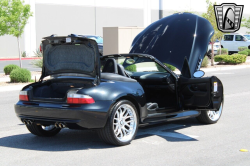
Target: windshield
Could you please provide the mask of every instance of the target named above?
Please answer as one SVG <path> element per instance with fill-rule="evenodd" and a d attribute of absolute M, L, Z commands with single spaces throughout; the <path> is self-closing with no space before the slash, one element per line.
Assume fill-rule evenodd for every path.
<path fill-rule="evenodd" d="M 152 60 L 148 58 L 144 57 L 126 57 L 128 58 L 123 57 L 122 58 L 118 58 L 118 63 L 124 66 L 125 70 L 133 73 L 138 72 L 168 72 L 165 69 Z"/>
<path fill-rule="evenodd" d="M 92 35 L 94 36 L 88 35 L 86 35 L 87 38 L 95 40 L 98 44 L 103 44 L 103 38 L 99 36 L 96 36 Z"/>
<path fill-rule="evenodd" d="M 250 35 L 243 35 L 249 40 L 250 40 Z"/>

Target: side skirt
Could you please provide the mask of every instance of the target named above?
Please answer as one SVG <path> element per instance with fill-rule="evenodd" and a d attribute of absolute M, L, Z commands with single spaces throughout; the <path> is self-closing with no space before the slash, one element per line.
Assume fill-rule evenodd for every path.
<path fill-rule="evenodd" d="M 152 115 L 152 114 L 148 117 L 144 119 L 140 125 L 141 126 L 142 126 L 154 123 L 163 122 L 173 121 L 178 120 L 190 118 L 199 116 L 200 115 L 200 111 L 195 110 L 191 110 L 185 111 L 184 109 L 184 111 L 172 113 L 171 114 L 167 113 L 157 113 Z"/>

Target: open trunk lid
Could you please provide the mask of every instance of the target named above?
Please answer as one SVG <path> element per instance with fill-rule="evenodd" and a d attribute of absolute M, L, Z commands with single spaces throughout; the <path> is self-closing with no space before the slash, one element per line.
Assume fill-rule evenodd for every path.
<path fill-rule="evenodd" d="M 47 76 L 56 74 L 69 73 L 77 73 L 86 75 L 95 78 L 99 81 L 100 77 L 99 66 L 99 60 L 100 56 L 97 44 L 95 40 L 90 39 L 80 36 L 68 36 L 56 37 L 50 36 L 52 37 L 45 37 L 43 41 L 42 40 L 43 46 L 43 62 L 42 75 L 40 79 L 42 79 Z"/>

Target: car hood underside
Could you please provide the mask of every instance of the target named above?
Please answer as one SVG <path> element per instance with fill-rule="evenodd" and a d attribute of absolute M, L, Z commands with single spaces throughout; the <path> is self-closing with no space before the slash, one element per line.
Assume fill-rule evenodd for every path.
<path fill-rule="evenodd" d="M 209 21 L 203 18 L 193 14 L 187 13 L 177 13 L 164 18 L 157 21 L 151 24 L 135 37 L 131 48 L 130 53 L 137 53 L 148 54 L 152 55 L 163 63 L 167 63 L 177 67 L 181 72 L 183 65 L 185 57 L 188 61 L 190 69 L 191 75 L 200 68 L 201 62 L 204 57 L 205 56 L 210 39 L 213 35 L 214 31 Z"/>

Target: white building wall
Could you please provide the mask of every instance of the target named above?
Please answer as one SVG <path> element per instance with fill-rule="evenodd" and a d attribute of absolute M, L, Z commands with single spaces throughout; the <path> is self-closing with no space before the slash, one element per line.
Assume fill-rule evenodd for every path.
<path fill-rule="evenodd" d="M 50 35 L 54 33 L 64 35 L 71 33 L 93 34 L 102 35 L 102 31 L 103 27 L 132 26 L 144 27 L 159 19 L 159 11 L 158 13 L 159 4 L 159 0 L 25 0 L 25 3 L 31 4 L 31 9 L 33 13 L 33 17 L 30 18 L 28 24 L 26 25 L 24 33 L 21 39 L 21 50 L 27 52 L 29 56 L 32 56 L 34 51 L 38 48 L 42 37 Z M 193 11 L 199 13 L 206 12 L 206 0 L 163 0 L 164 17 L 178 11 Z M 0 36 L 0 58 L 5 57 L 18 57 L 16 39 L 11 36 Z M 243 15 L 250 17 L 250 1 L 244 0 L 237 0 L 236 4 L 245 5 Z M 215 0 L 218 4 L 232 2 L 229 0 Z M 246 28 L 242 28 L 237 32 L 245 33 Z M 75 26 L 71 23 L 78 20 L 81 22 L 76 22 Z M 74 11 L 77 11 L 81 14 L 74 13 Z"/>
<path fill-rule="evenodd" d="M 26 55 L 29 56 L 34 56 L 34 52 L 37 48 L 36 39 L 36 22 L 35 15 L 36 17 L 35 6 L 35 1 L 33 0 L 25 0 L 25 3 L 30 5 L 31 10 L 33 14 L 33 17 L 30 17 L 27 24 L 26 24 L 23 35 L 24 45 L 24 50 L 26 51 Z"/>

